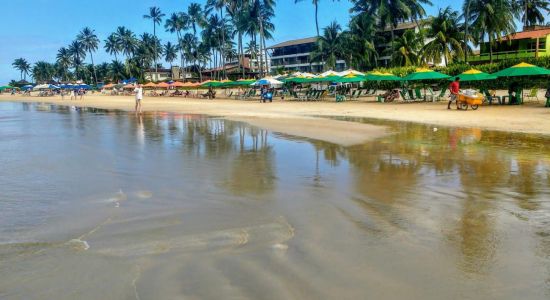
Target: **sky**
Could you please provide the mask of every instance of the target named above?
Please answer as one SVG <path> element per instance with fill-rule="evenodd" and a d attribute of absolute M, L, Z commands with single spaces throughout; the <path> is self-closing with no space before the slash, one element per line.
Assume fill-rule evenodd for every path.
<path fill-rule="evenodd" d="M 6 84 L 12 79 L 19 79 L 19 72 L 10 65 L 16 58 L 23 57 L 33 64 L 37 61 L 44 60 L 53 63 L 58 49 L 69 44 L 83 27 L 88 26 L 95 30 L 101 41 L 100 48 L 94 56 L 95 63 L 114 59 L 103 51 L 103 40 L 119 26 L 125 26 L 138 34 L 153 31 L 152 22 L 143 18 L 150 6 L 158 6 L 167 16 L 174 12 L 187 10 L 187 6 L 192 2 L 204 4 L 206 0 L 74 0 L 13 0 L 11 1 L 2 1 L 2 14 L 0 18 L 0 85 Z M 274 39 L 266 42 L 270 45 L 287 40 L 315 36 L 314 7 L 311 0 L 305 0 L 296 4 L 291 0 L 278 0 L 273 21 L 275 25 Z M 335 2 L 326 0 L 320 1 L 319 16 L 320 29 L 335 20 L 344 26 L 348 23 L 350 3 L 346 0 Z M 434 15 L 439 9 L 450 5 L 457 10 L 462 6 L 463 0 L 433 0 L 434 5 L 426 8 L 429 14 Z M 176 40 L 175 36 L 165 32 L 163 26 L 156 33 L 163 42 Z"/>

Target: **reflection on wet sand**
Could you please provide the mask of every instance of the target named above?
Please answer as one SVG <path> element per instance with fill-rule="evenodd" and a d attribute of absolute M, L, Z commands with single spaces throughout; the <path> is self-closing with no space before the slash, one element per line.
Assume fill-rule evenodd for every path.
<path fill-rule="evenodd" d="M 0 178 L 4 187 L 0 220 L 0 298 L 5 299 L 228 299 L 335 299 L 392 298 L 446 299 L 451 298 L 546 299 L 550 291 L 550 150 L 545 137 L 481 131 L 475 128 L 457 129 L 378 121 L 373 123 L 390 127 L 394 134 L 360 145 L 346 147 L 320 141 L 270 132 L 238 122 L 187 114 L 147 113 L 141 116 L 114 111 L 24 104 L 7 107 L 2 103 L 0 114 L 9 113 L 15 118 L 0 118 L 0 132 L 10 133 L 14 140 L 0 143 Z M 30 192 L 25 182 L 34 182 Z"/>

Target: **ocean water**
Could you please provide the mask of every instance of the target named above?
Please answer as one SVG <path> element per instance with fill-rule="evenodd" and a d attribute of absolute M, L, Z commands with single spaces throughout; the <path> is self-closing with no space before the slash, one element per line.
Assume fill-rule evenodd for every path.
<path fill-rule="evenodd" d="M 185 114 L 149 113 L 139 117 L 125 112 L 27 103 L 0 103 L 0 299 L 550 299 L 550 139 L 542 136 L 493 132 L 472 128 L 436 128 L 426 125 L 355 119 L 347 120 L 389 126 L 393 134 L 375 141 L 348 147 L 272 132 L 219 118 Z"/>

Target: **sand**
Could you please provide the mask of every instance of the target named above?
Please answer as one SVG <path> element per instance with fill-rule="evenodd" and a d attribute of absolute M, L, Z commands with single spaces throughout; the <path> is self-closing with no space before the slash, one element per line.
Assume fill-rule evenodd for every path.
<path fill-rule="evenodd" d="M 496 105 L 480 107 L 477 111 L 468 111 L 447 110 L 446 102 L 424 103 L 377 103 L 370 98 L 360 101 L 339 103 L 331 102 L 294 102 L 277 100 L 272 103 L 261 103 L 257 101 L 247 101 L 223 99 L 208 100 L 204 99 L 157 97 L 145 97 L 143 104 L 143 111 L 161 111 L 213 115 L 247 123 L 277 132 L 317 139 L 344 145 L 352 145 L 380 137 L 387 133 L 387 127 L 332 120 L 319 117 L 337 116 L 360 117 L 431 124 L 436 126 L 473 127 L 492 130 L 550 135 L 550 108 L 545 108 L 542 102 L 527 103 L 521 106 Z M 0 95 L 0 101 L 43 102 L 66 105 L 70 105 L 132 111 L 134 107 L 133 96 L 109 96 L 96 94 L 85 96 L 83 100 L 62 100 L 60 96 L 52 97 L 20 96 Z"/>

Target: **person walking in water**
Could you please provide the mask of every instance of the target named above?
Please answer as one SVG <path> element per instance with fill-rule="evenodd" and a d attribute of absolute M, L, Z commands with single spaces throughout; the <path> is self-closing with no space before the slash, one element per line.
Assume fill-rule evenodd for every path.
<path fill-rule="evenodd" d="M 448 109 L 452 109 L 450 107 L 452 102 L 455 101 L 457 109 L 459 109 L 458 96 L 460 89 L 460 83 L 459 85 L 460 78 L 458 77 L 456 77 L 454 81 L 450 84 L 449 89 L 451 94 L 450 95 L 450 100 L 448 103 Z"/>
<path fill-rule="evenodd" d="M 138 113 L 141 114 L 142 113 L 141 106 L 141 102 L 143 98 L 143 90 L 141 84 L 138 84 L 135 89 L 134 91 L 135 93 L 135 102 L 136 100 L 135 107 L 135 113 L 138 114 Z"/>

